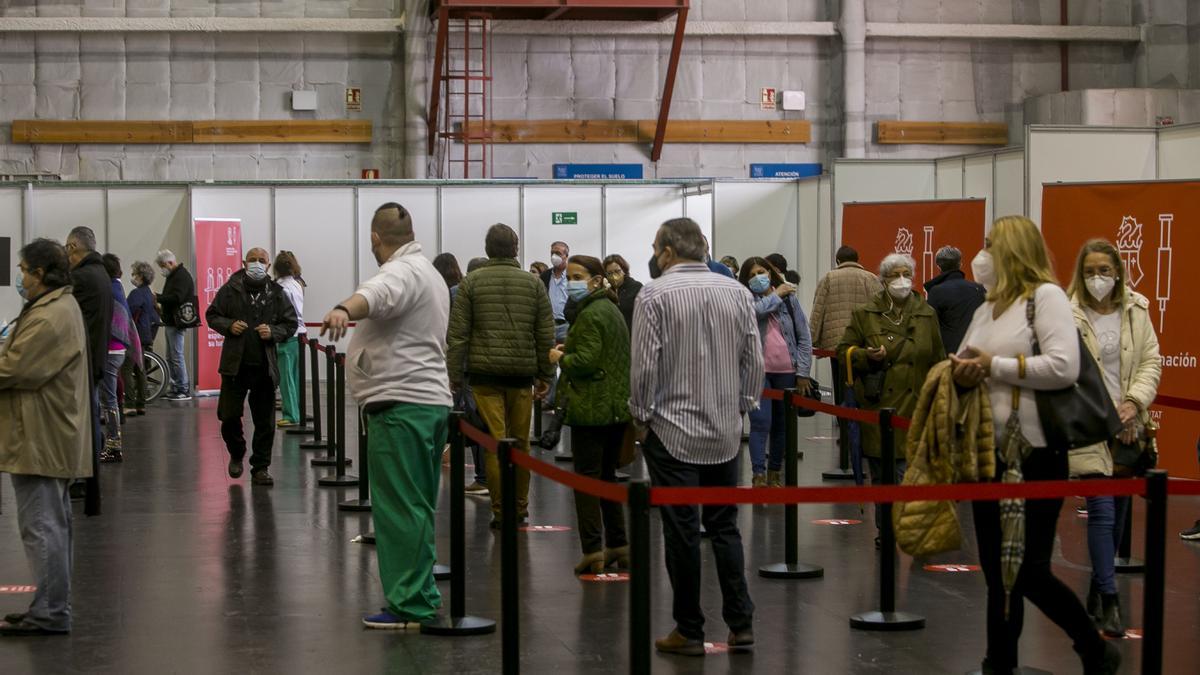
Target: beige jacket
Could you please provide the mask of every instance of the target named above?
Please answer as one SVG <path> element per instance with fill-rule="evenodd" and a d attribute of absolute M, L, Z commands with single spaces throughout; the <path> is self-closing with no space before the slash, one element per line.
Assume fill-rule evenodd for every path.
<path fill-rule="evenodd" d="M 870 301 L 883 287 L 876 275 L 869 272 L 856 262 L 847 262 L 830 271 L 819 283 L 816 292 L 810 322 L 810 327 L 814 348 L 833 349 L 837 347 L 851 321 L 853 311 Z"/>
<path fill-rule="evenodd" d="M 1149 415 L 1149 408 L 1156 396 L 1161 374 L 1159 343 L 1150 318 L 1148 298 L 1134 291 L 1127 290 L 1122 303 L 1120 377 L 1123 400 L 1133 401 L 1139 409 L 1139 422 L 1147 428 L 1158 428 Z M 1073 477 L 1089 475 L 1113 475 L 1113 461 L 1107 444 L 1092 445 L 1070 451 L 1070 472 Z M 1098 339 L 1079 299 L 1072 298 L 1074 318 L 1092 357 L 1099 363 L 1100 349 Z"/>
<path fill-rule="evenodd" d="M 68 479 L 89 477 L 92 473 L 90 406 L 87 340 L 82 315 L 69 286 L 45 294 L 21 313 L 5 350 L 0 355 L 0 472 Z"/>

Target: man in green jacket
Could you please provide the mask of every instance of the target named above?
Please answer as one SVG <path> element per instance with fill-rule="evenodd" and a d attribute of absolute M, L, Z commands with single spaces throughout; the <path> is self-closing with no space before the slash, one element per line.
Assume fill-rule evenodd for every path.
<path fill-rule="evenodd" d="M 527 273 L 516 259 L 519 241 L 516 232 L 506 225 L 496 223 L 489 230 L 484 241 L 488 262 L 462 280 L 451 311 L 448 335 L 447 367 L 452 388 L 456 391 L 466 383 L 470 384 L 480 414 L 493 438 L 518 438 L 520 451 L 528 453 L 533 397 L 545 397 L 555 372 L 548 355 L 554 344 L 554 319 L 546 289 L 539 279 Z M 493 453 L 486 453 L 486 470 L 493 510 L 492 528 L 499 528 L 501 495 L 498 457 Z M 529 471 L 518 466 L 516 496 L 519 519 L 528 518 Z"/>

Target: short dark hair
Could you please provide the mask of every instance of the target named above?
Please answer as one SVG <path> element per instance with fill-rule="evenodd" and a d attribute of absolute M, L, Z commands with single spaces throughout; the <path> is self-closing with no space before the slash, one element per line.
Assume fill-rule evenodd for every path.
<path fill-rule="evenodd" d="M 859 258 L 858 252 L 853 248 L 849 246 L 842 246 L 837 250 L 835 258 L 838 265 L 846 262 L 858 262 Z"/>
<path fill-rule="evenodd" d="M 119 257 L 111 253 L 107 253 L 102 256 L 102 261 L 107 272 L 111 279 L 120 279 L 123 273 Z"/>
<path fill-rule="evenodd" d="M 29 243 L 20 250 L 20 257 L 28 270 L 43 270 L 42 284 L 51 289 L 62 288 L 70 283 L 70 265 L 65 248 L 56 241 L 44 238 L 38 238 Z"/>
<path fill-rule="evenodd" d="M 788 267 L 788 263 L 786 259 L 782 254 L 777 253 L 773 253 L 764 258 L 769 262 L 781 273 L 787 272 Z"/>
<path fill-rule="evenodd" d="M 95 233 L 90 227 L 82 226 L 77 226 L 71 230 L 67 237 L 68 241 L 73 239 L 83 249 L 90 252 L 96 250 L 97 246 L 97 241 Z"/>
<path fill-rule="evenodd" d="M 516 232 L 510 227 L 502 223 L 497 223 L 490 227 L 485 238 L 485 252 L 489 258 L 517 258 L 519 250 L 519 238 Z"/>
<path fill-rule="evenodd" d="M 561 246 L 566 250 L 569 255 L 570 251 L 570 246 L 566 242 L 560 241 L 556 241 L 551 243 L 550 248 L 552 249 L 557 246 Z"/>
<path fill-rule="evenodd" d="M 476 257 L 471 259 L 468 263 L 467 268 L 467 273 L 469 274 L 477 269 L 481 267 L 488 262 L 488 258 L 484 257 Z"/>
<path fill-rule="evenodd" d="M 445 252 L 438 255 L 433 259 L 432 264 L 442 277 L 448 287 L 453 287 L 459 284 L 463 277 L 460 267 L 456 258 L 452 253 Z"/>
<path fill-rule="evenodd" d="M 603 259 L 603 266 L 606 271 L 609 265 L 615 263 L 622 269 L 623 273 L 627 276 L 629 275 L 629 264 L 620 254 L 612 254 Z"/>
<path fill-rule="evenodd" d="M 704 261 L 708 250 L 705 237 L 699 226 L 694 220 L 685 217 L 666 220 L 659 229 L 659 242 L 663 248 L 671 247 L 677 257 L 685 260 Z"/>
<path fill-rule="evenodd" d="M 375 216 L 372 220 L 372 231 L 376 233 L 384 243 L 391 245 L 401 245 L 407 243 L 413 236 L 413 226 L 411 214 L 399 203 L 389 202 L 382 205 L 376 209 Z M 379 214 L 384 211 L 393 209 L 398 212 L 395 221 L 377 219 Z"/>

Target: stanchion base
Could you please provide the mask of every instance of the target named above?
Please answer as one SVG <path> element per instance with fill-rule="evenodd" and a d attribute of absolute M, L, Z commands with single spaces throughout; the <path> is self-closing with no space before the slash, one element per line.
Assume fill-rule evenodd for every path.
<path fill-rule="evenodd" d="M 311 435 L 313 431 L 312 427 L 302 426 L 292 426 L 294 427 L 289 427 L 284 430 L 285 435 Z"/>
<path fill-rule="evenodd" d="M 338 476 L 334 475 L 325 477 L 318 479 L 318 485 L 324 487 L 354 487 L 358 485 L 359 481 L 357 476 L 348 475 Z"/>
<path fill-rule="evenodd" d="M 338 509 L 343 511 L 362 512 L 371 511 L 372 507 L 369 499 L 365 500 L 354 499 L 345 501 L 338 504 Z"/>
<path fill-rule="evenodd" d="M 568 462 L 573 462 L 573 455 L 568 453 L 560 453 L 553 456 L 554 461 L 559 462 L 567 463 Z"/>
<path fill-rule="evenodd" d="M 452 574 L 450 566 L 446 565 L 435 564 L 433 567 L 433 573 L 435 580 L 447 580 L 451 578 Z"/>
<path fill-rule="evenodd" d="M 767 565 L 759 568 L 759 576 L 764 578 L 777 579 L 802 579 L 821 578 L 824 574 L 823 567 L 804 563 L 789 564 L 784 562 Z"/>
<path fill-rule="evenodd" d="M 322 443 L 312 442 L 307 443 L 301 443 L 297 446 L 302 449 L 313 450 L 328 450 L 328 444 L 323 442 Z"/>
<path fill-rule="evenodd" d="M 854 475 L 852 470 L 848 469 L 841 469 L 839 468 L 828 471 L 822 473 L 822 479 L 828 481 L 854 480 Z"/>
<path fill-rule="evenodd" d="M 1117 557 L 1114 562 L 1115 571 L 1118 573 L 1143 573 L 1145 570 L 1145 563 L 1141 559 L 1135 558 L 1123 558 Z"/>
<path fill-rule="evenodd" d="M 317 457 L 310 460 L 310 465 L 314 467 L 323 467 L 338 466 L 338 461 L 336 458 L 332 459 L 325 457 Z M 343 460 L 343 466 L 348 466 L 352 463 L 352 459 L 347 458 Z"/>
<path fill-rule="evenodd" d="M 374 532 L 368 532 L 361 534 L 362 544 L 375 545 L 376 543 L 376 537 Z"/>
<path fill-rule="evenodd" d="M 627 473 L 616 471 L 615 474 L 615 478 L 617 482 L 628 482 L 631 480 L 631 476 Z"/>
<path fill-rule="evenodd" d="M 495 621 L 478 617 L 469 616 L 459 617 L 444 617 L 440 616 L 421 624 L 420 630 L 422 634 L 442 636 L 464 636 L 490 634 L 495 632 L 496 628 Z"/>
<path fill-rule="evenodd" d="M 1012 672 L 1016 675 L 1053 675 L 1052 671 L 1029 667 L 1019 666 Z M 965 675 L 982 675 L 982 670 L 974 670 L 969 672 Z"/>
<path fill-rule="evenodd" d="M 852 628 L 863 630 L 880 631 L 906 631 L 924 629 L 926 621 L 924 617 L 904 612 L 892 612 L 870 611 L 855 615 L 850 618 L 850 624 Z"/>

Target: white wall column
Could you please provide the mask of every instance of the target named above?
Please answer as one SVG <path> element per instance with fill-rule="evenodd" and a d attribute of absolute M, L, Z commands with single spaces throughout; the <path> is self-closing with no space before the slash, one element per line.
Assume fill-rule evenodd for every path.
<path fill-rule="evenodd" d="M 867 29 L 865 6 L 865 0 L 842 0 L 842 11 L 839 25 L 843 43 L 844 65 L 844 86 L 845 106 L 843 158 L 864 158 L 868 132 L 865 115 L 866 72 L 865 46 Z"/>

